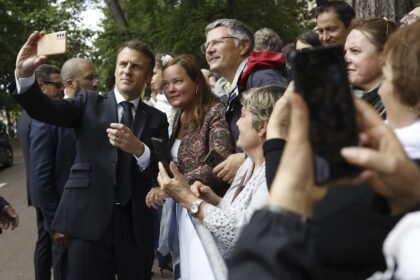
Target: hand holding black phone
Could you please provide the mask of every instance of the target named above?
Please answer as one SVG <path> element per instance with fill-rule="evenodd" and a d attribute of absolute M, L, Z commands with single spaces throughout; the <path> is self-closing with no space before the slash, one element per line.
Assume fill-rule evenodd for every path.
<path fill-rule="evenodd" d="M 205 159 L 205 164 L 206 162 L 209 166 L 214 167 L 216 166 L 225 160 L 225 158 L 218 152 L 214 149 L 211 149 L 207 155 Z"/>
<path fill-rule="evenodd" d="M 320 185 L 343 178 L 355 176 L 360 172 L 359 168 L 348 163 L 342 158 L 340 152 L 343 147 L 350 146 L 357 146 L 359 142 L 354 103 L 348 82 L 343 49 L 338 47 L 325 47 L 306 49 L 291 54 L 292 75 L 295 82 L 296 92 L 302 95 L 309 109 L 310 117 L 310 139 L 314 155 L 315 183 Z"/>
<path fill-rule="evenodd" d="M 163 165 L 166 171 L 170 177 L 174 177 L 169 167 L 169 163 L 170 163 L 172 159 L 170 154 L 169 143 L 160 138 L 151 137 L 152 144 L 160 162 L 162 162 Z"/>

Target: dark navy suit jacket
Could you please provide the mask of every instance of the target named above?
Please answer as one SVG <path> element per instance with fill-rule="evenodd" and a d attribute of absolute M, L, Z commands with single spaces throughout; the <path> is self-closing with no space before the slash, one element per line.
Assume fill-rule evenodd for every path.
<path fill-rule="evenodd" d="M 83 240 L 98 240 L 103 236 L 111 221 L 113 213 L 115 198 L 117 158 L 118 149 L 112 146 L 109 141 L 106 130 L 110 124 L 118 122 L 117 104 L 113 90 L 104 96 L 94 92 L 81 91 L 78 96 L 72 99 L 50 99 L 42 93 L 38 85 L 34 83 L 29 89 L 20 94 L 16 94 L 15 85 L 9 87 L 14 97 L 24 108 L 32 118 L 55 125 L 74 128 L 76 135 L 76 158 L 71 168 L 69 178 L 64 187 L 63 193 L 50 229 Z M 140 170 L 133 156 L 131 164 L 132 215 L 133 219 L 132 223 L 137 244 L 145 256 L 153 256 L 153 243 L 152 212 L 145 204 L 145 198 L 151 187 L 156 184 L 158 157 L 154 152 L 150 138 L 159 137 L 168 140 L 168 123 L 165 114 L 139 101 L 133 124 L 133 133 L 152 150 L 150 165 L 144 170 Z"/>
<path fill-rule="evenodd" d="M 24 159 L 26 176 L 26 181 L 27 197 L 28 205 L 33 207 L 38 208 L 36 193 L 34 188 L 30 181 L 30 160 L 29 156 L 30 150 L 30 145 L 29 140 L 32 120 L 25 110 L 21 116 L 17 123 L 17 134 L 19 142 L 20 143 Z"/>
<path fill-rule="evenodd" d="M 50 227 L 57 209 L 65 184 L 68 178 L 70 169 L 76 154 L 76 146 L 74 130 L 70 128 L 58 127 L 35 120 L 33 119 L 30 134 L 30 149 L 29 158 L 31 169 L 30 176 L 30 180 L 36 192 L 38 203 L 44 218 L 44 225 L 46 230 L 50 232 Z"/>

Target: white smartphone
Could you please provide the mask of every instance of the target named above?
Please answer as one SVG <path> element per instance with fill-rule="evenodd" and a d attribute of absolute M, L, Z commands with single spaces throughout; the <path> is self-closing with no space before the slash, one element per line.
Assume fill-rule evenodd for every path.
<path fill-rule="evenodd" d="M 38 41 L 37 48 L 37 55 L 51 55 L 62 54 L 66 52 L 67 50 L 67 32 L 65 31 L 59 31 L 61 32 L 57 32 L 46 34 Z"/>

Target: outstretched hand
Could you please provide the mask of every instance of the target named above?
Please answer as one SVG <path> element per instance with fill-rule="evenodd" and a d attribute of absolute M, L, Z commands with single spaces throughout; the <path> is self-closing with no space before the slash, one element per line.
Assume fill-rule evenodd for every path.
<path fill-rule="evenodd" d="M 217 177 L 221 179 L 225 182 L 231 184 L 239 168 L 245 160 L 245 154 L 243 153 L 236 153 L 230 155 L 222 162 L 216 166 L 214 167 L 213 172 Z"/>
<path fill-rule="evenodd" d="M 202 199 L 208 203 L 215 205 L 218 205 L 221 199 L 210 187 L 206 185 L 199 181 L 195 181 L 190 187 L 191 191 L 193 192 L 195 196 Z"/>
<path fill-rule="evenodd" d="M 144 143 L 135 136 L 130 128 L 120 123 L 111 123 L 109 128 L 106 131 L 111 145 L 120 149 L 128 153 L 134 154 L 137 156 L 141 156 L 145 150 Z"/>
<path fill-rule="evenodd" d="M 17 78 L 23 78 L 32 76 L 36 68 L 47 60 L 47 56 L 37 56 L 37 44 L 41 37 L 46 34 L 43 32 L 34 31 L 29 37 L 25 43 L 20 50 L 17 57 L 16 62 L 16 71 L 15 73 Z"/>
<path fill-rule="evenodd" d="M 161 162 L 159 162 L 159 167 L 158 182 L 160 186 L 165 192 L 167 194 L 182 205 L 185 208 L 189 209 L 191 205 L 196 199 L 196 197 L 191 190 L 187 180 L 183 174 L 179 171 L 174 162 L 170 162 L 170 169 L 173 175 L 172 179 L 170 176 L 169 176 Z"/>
<path fill-rule="evenodd" d="M 8 205 L 7 205 L 2 209 L 0 211 L 0 233 L 2 229 L 6 230 L 10 227 L 13 231 L 19 224 L 19 218 L 15 210 L 12 206 Z"/>
<path fill-rule="evenodd" d="M 156 187 L 153 187 L 146 196 L 146 198 L 145 202 L 147 207 L 150 208 L 154 207 L 153 208 L 157 209 L 164 204 L 166 196 L 165 192 L 160 188 Z"/>

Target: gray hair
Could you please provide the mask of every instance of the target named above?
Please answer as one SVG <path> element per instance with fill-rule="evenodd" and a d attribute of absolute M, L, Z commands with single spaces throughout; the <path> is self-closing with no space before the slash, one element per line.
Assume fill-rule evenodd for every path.
<path fill-rule="evenodd" d="M 254 38 L 253 34 L 251 30 L 247 25 L 240 21 L 236 19 L 219 19 L 207 25 L 205 29 L 205 35 L 207 35 L 210 31 L 219 27 L 226 27 L 228 30 L 229 35 L 230 35 L 237 38 L 242 41 L 248 41 L 249 43 L 249 49 L 247 55 L 251 53 L 254 48 Z"/>
<path fill-rule="evenodd" d="M 252 124 L 253 128 L 258 129 L 263 124 L 268 121 L 273 110 L 274 106 L 278 99 L 282 97 L 285 91 L 285 88 L 278 86 L 270 85 L 257 88 L 253 88 L 243 93 L 241 101 L 243 109 L 248 110 L 253 116 L 252 120 Z"/>
<path fill-rule="evenodd" d="M 269 28 L 263 28 L 259 30 L 257 30 L 254 34 L 255 41 L 255 45 L 254 49 L 257 51 L 263 51 L 280 52 L 282 47 L 283 47 L 283 42 L 279 35 L 273 30 Z"/>

